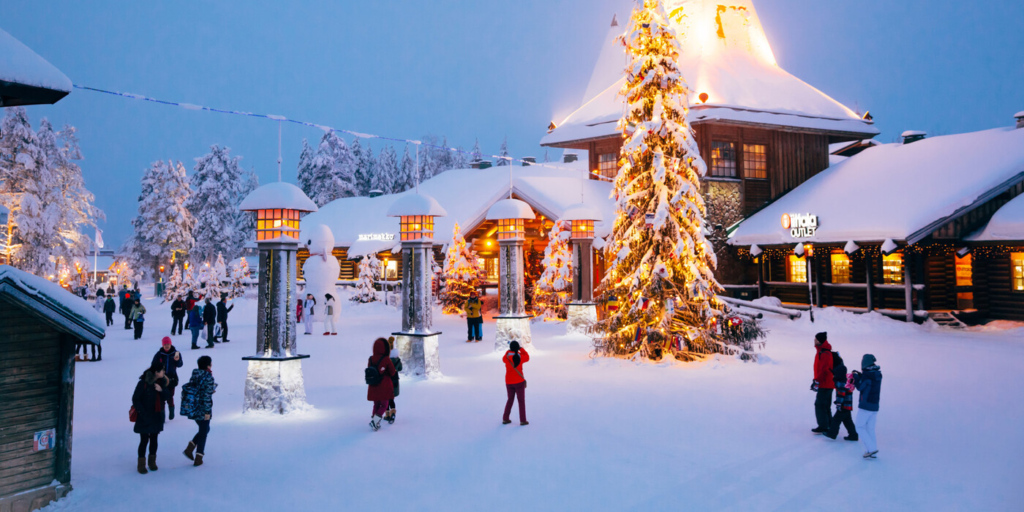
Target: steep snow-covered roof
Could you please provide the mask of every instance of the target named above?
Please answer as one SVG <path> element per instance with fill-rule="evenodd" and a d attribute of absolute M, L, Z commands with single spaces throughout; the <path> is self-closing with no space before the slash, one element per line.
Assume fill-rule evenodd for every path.
<path fill-rule="evenodd" d="M 739 224 L 733 231 L 729 242 L 734 245 L 765 245 L 804 242 L 880 242 L 886 239 L 915 243 L 945 223 L 1024 178 L 1024 129 L 1000 128 L 990 130 L 929 138 L 907 145 L 896 143 L 873 147 L 828 168 Z M 819 216 L 815 236 L 793 238 L 781 224 L 782 214 L 810 214 Z"/>
<path fill-rule="evenodd" d="M 315 213 L 318 209 L 315 203 L 299 188 L 291 183 L 283 182 L 274 182 L 259 187 L 244 198 L 239 207 L 242 211 L 252 211 L 260 209 L 289 209 Z"/>
<path fill-rule="evenodd" d="M 1024 241 L 1024 195 L 1019 195 L 1004 205 L 994 214 L 985 227 L 968 237 L 967 240 L 980 242 L 989 241 Z"/>
<path fill-rule="evenodd" d="M 0 28 L 0 97 L 2 106 L 26 105 L 44 103 L 54 103 L 68 94 L 72 88 L 72 81 L 55 67 L 8 33 Z"/>
<path fill-rule="evenodd" d="M 391 217 L 408 216 L 429 216 L 442 217 L 448 214 L 433 197 L 415 193 L 411 194 L 407 194 L 394 201 L 388 211 L 387 215 Z"/>
<path fill-rule="evenodd" d="M 77 336 L 86 341 L 99 344 L 105 334 L 105 321 L 93 307 L 93 303 L 87 301 L 69 292 L 57 284 L 45 279 L 7 265 L 0 265 L 0 295 L 23 304 L 46 318 L 52 326 Z"/>
<path fill-rule="evenodd" d="M 724 6 L 713 0 L 668 0 L 668 9 L 682 7 L 681 15 L 674 20 L 682 45 L 679 66 L 690 87 L 690 121 L 720 121 L 763 124 L 830 132 L 860 138 L 871 138 L 879 133 L 872 123 L 817 89 L 790 74 L 778 66 L 751 0 L 735 0 Z M 622 116 L 624 104 L 619 92 L 625 82 L 624 71 L 627 61 L 623 46 L 614 40 L 626 30 L 627 24 L 612 27 L 607 35 L 580 107 L 563 120 L 556 122 L 556 129 L 542 138 L 541 145 L 556 145 L 617 134 L 616 121 Z M 703 104 L 699 98 L 702 93 L 709 95 Z"/>
<path fill-rule="evenodd" d="M 435 219 L 435 244 L 447 244 L 457 221 L 464 232 L 485 221 L 488 209 L 497 202 L 509 197 L 509 167 L 502 166 L 485 169 L 460 169 L 447 171 L 422 182 L 419 188 L 421 193 L 435 198 L 449 215 Z M 589 179 L 586 171 L 566 171 L 547 168 L 512 166 L 512 184 L 514 196 L 528 203 L 540 213 L 552 219 L 559 219 L 568 207 L 581 202 L 591 205 L 601 213 L 604 219 L 615 219 L 615 203 L 610 197 L 613 184 Z M 305 240 L 305 227 L 323 223 L 332 229 L 337 247 L 348 247 L 350 257 L 391 249 L 399 243 L 396 236 L 394 240 L 359 240 L 359 234 L 394 233 L 399 232 L 399 220 L 387 215 L 390 208 L 395 201 L 416 191 L 407 191 L 400 194 L 371 197 L 342 198 L 327 204 L 301 220 Z M 602 238 L 611 232 L 611 222 L 606 222 L 595 227 L 595 235 Z"/>

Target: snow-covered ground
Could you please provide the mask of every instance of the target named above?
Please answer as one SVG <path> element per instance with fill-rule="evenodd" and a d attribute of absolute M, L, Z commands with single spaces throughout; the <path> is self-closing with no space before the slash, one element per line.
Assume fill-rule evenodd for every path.
<path fill-rule="evenodd" d="M 1024 501 L 1024 436 L 1020 435 L 1024 411 L 1018 387 L 1024 367 L 1024 326 L 1011 324 L 964 333 L 905 324 L 878 316 L 819 311 L 815 322 L 767 319 L 771 331 L 762 361 L 753 365 L 722 357 L 695 364 L 638 364 L 628 361 L 591 358 L 588 340 L 565 337 L 562 323 L 534 323 L 535 352 L 525 367 L 529 426 L 500 425 L 505 395 L 502 366 L 490 343 L 466 344 L 462 319 L 439 315 L 443 381 L 403 381 L 396 424 L 371 432 L 363 373 L 373 338 L 396 330 L 400 323 L 396 311 L 381 304 L 354 305 L 344 300 L 339 337 L 300 336 L 299 349 L 313 356 L 304 362 L 307 394 L 316 411 L 296 418 L 241 414 L 245 364 L 240 358 L 254 351 L 255 301 L 241 299 L 231 316 L 231 343 L 208 350 L 189 351 L 187 336 L 175 337 L 175 345 L 183 350 L 185 379 L 202 353 L 212 355 L 218 385 L 204 467 L 196 468 L 180 453 L 197 428 L 184 417 L 169 422 L 159 440 L 158 472 L 140 476 L 135 471 L 137 439 L 127 418 L 132 389 L 170 326 L 169 306 L 149 298 L 145 339 L 137 341 L 117 324 L 107 332 L 103 362 L 77 364 L 72 493 L 48 510 L 514 510 L 1017 510 Z M 812 436 L 814 395 L 810 390 L 813 334 L 826 329 L 834 346 L 851 364 L 867 351 L 876 355 L 885 377 L 878 420 L 879 460 L 863 461 L 861 444 Z M 493 335 L 493 323 L 486 323 L 485 336 Z"/>

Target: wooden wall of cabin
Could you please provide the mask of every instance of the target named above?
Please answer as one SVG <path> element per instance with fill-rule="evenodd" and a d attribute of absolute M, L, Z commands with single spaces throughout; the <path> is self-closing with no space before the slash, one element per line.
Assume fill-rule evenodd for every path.
<path fill-rule="evenodd" d="M 976 250 L 973 256 L 974 304 L 983 318 L 994 320 L 1005 320 L 1024 321 L 1024 292 L 1012 290 L 1012 280 L 1010 254 L 1006 252 L 983 253 Z M 1024 245 L 1013 247 L 1011 252 L 1024 252 Z"/>
<path fill-rule="evenodd" d="M 358 278 L 358 263 L 348 259 L 347 248 L 336 248 L 333 249 L 332 253 L 339 262 L 339 279 L 344 280 L 353 280 Z M 303 279 L 302 268 L 304 262 L 309 256 L 308 249 L 301 248 L 296 252 L 297 270 L 297 279 Z M 398 266 L 401 267 L 400 261 Z M 399 273 L 401 272 L 399 267 Z"/>
<path fill-rule="evenodd" d="M 926 310 L 952 310 L 959 309 L 957 299 L 955 265 L 955 255 L 951 253 L 947 254 L 937 253 L 927 253 L 921 256 L 924 267 L 924 283 L 926 287 L 925 298 Z"/>
<path fill-rule="evenodd" d="M 23 306 L 2 300 L 0 310 L 0 427 L 0 492 L 2 496 L 50 484 L 55 478 L 62 479 L 71 475 L 63 469 L 58 475 L 58 449 L 33 451 L 34 432 L 53 429 L 70 436 L 70 425 L 60 426 L 62 385 L 61 372 L 62 351 L 60 334 L 42 323 L 38 318 Z M 70 447 L 70 439 L 58 446 Z M 66 353 L 71 353 L 71 347 L 64 347 Z"/>

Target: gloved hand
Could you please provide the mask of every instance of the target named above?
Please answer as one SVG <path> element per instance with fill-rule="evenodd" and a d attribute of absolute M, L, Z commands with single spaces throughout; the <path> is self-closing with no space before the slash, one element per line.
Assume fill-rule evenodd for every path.
<path fill-rule="evenodd" d="M 809 390 L 817 392 L 819 388 L 819 384 L 817 380 L 812 380 L 812 383 Z"/>

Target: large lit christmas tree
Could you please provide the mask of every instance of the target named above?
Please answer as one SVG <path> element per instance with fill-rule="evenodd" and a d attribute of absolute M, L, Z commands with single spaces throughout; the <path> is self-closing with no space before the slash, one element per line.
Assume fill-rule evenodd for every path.
<path fill-rule="evenodd" d="M 457 222 L 454 227 L 452 240 L 447 250 L 443 271 L 444 289 L 441 295 L 441 299 L 444 314 L 460 314 L 464 312 L 464 305 L 471 292 L 479 288 L 479 270 L 475 264 L 475 256 L 468 247 Z"/>
<path fill-rule="evenodd" d="M 627 357 L 637 355 L 657 360 L 667 354 L 686 361 L 717 350 L 721 343 L 714 334 L 715 324 L 725 307 L 716 295 L 721 289 L 713 274 L 717 260 L 703 233 L 705 206 L 700 193 L 700 181 L 707 171 L 687 119 L 689 90 L 677 65 L 681 47 L 663 0 L 644 0 L 635 9 L 622 40 L 627 54 L 626 81 L 621 93 L 625 98 L 626 111 L 619 123 L 624 139 L 615 186 L 617 216 L 606 252 L 609 266 L 599 291 L 604 299 L 617 298 L 620 306 L 598 325 L 606 335 L 596 340 L 598 352 Z"/>
<path fill-rule="evenodd" d="M 544 253 L 542 273 L 536 282 L 534 293 L 535 311 L 545 319 L 565 319 L 567 315 L 566 306 L 569 301 L 572 288 L 573 266 L 573 254 L 570 238 L 571 232 L 570 223 L 563 221 L 556 221 L 548 235 L 549 241 Z"/>

